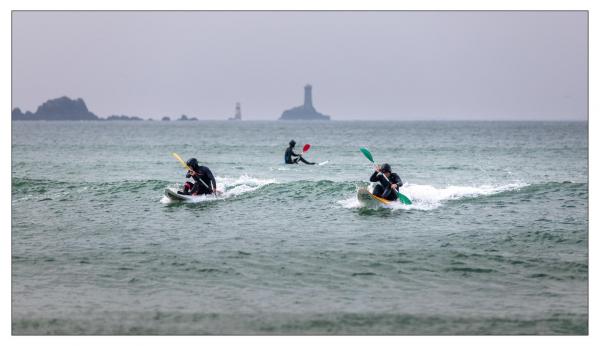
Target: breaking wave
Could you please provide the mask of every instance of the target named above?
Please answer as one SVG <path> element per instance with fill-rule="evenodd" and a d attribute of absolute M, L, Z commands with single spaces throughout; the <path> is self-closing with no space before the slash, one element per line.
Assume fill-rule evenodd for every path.
<path fill-rule="evenodd" d="M 399 191 L 410 199 L 414 203 L 411 205 L 405 205 L 398 202 L 382 207 L 394 209 L 405 209 L 430 210 L 438 208 L 445 202 L 458 199 L 492 195 L 506 191 L 513 191 L 528 186 L 524 183 L 512 183 L 508 184 L 495 186 L 490 185 L 472 186 L 449 186 L 442 188 L 437 188 L 430 185 L 408 184 L 402 187 Z M 351 197 L 337 202 L 345 208 L 361 208 L 362 205 L 355 195 Z"/>
<path fill-rule="evenodd" d="M 217 186 L 217 190 L 224 192 L 217 197 L 206 195 L 198 196 L 187 203 L 197 203 L 215 200 L 221 200 L 237 196 L 254 191 L 264 186 L 275 183 L 277 181 L 273 179 L 263 179 L 255 178 L 247 175 L 243 175 L 237 178 L 216 176 Z M 167 204 L 174 202 L 164 195 L 160 202 Z M 176 190 L 181 188 L 181 184 L 174 184 L 167 187 Z"/>

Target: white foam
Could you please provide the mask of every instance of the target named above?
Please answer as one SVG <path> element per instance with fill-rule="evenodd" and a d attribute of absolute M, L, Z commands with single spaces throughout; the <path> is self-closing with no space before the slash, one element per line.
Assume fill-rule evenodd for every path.
<path fill-rule="evenodd" d="M 286 171 L 292 169 L 288 167 L 270 167 L 271 172 L 272 171 L 274 170 L 281 171 Z"/>
<path fill-rule="evenodd" d="M 217 197 L 210 195 L 194 196 L 189 203 L 199 203 L 208 201 L 225 199 L 256 190 L 268 184 L 276 183 L 276 180 L 272 179 L 265 179 L 255 178 L 247 175 L 243 175 L 237 178 L 216 176 L 217 186 L 217 190 L 224 192 Z M 161 203 L 170 203 L 173 201 L 164 195 L 161 200 Z M 176 190 L 181 189 L 180 184 L 177 184 L 167 187 Z"/>
<path fill-rule="evenodd" d="M 352 209 L 361 207 L 361 204 L 356 195 L 357 194 L 353 195 L 355 196 L 342 200 L 336 202 L 341 205 L 344 208 Z"/>
<path fill-rule="evenodd" d="M 184 201 L 184 203 L 199 203 L 213 201 L 222 199 L 227 198 L 223 195 L 218 195 L 220 196 L 216 197 L 213 195 L 200 195 L 198 196 L 191 196 L 189 200 Z M 174 201 L 164 195 L 161 199 L 161 203 L 168 204 L 173 202 Z"/>
<path fill-rule="evenodd" d="M 270 184 L 277 183 L 276 179 L 264 179 L 252 177 L 244 174 L 239 177 L 235 178 L 227 177 L 216 177 L 217 183 L 217 188 L 220 189 L 224 188 L 227 189 L 231 187 L 235 187 L 244 185 L 245 186 L 257 188 Z"/>
<path fill-rule="evenodd" d="M 407 209 L 430 210 L 440 207 L 445 201 L 461 199 L 462 198 L 496 194 L 505 191 L 518 189 L 528 184 L 518 182 L 508 184 L 495 186 L 491 185 L 471 186 L 455 186 L 453 185 L 442 188 L 437 188 L 430 185 L 406 184 L 398 191 L 406 196 L 412 201 L 413 205 L 405 205 L 399 202 L 392 203 L 383 207 L 394 209 Z M 344 208 L 358 208 L 362 206 L 355 195 L 353 197 L 343 200 L 337 202 Z"/>

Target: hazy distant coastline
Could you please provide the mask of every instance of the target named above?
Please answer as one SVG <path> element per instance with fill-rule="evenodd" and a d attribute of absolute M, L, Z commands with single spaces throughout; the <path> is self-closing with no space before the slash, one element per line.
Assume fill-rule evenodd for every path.
<path fill-rule="evenodd" d="M 140 121 L 146 120 L 152 121 L 152 118 L 144 119 L 136 116 L 120 115 L 111 115 L 105 118 L 101 118 L 89 110 L 85 102 L 82 98 L 72 99 L 66 96 L 48 100 L 38 107 L 34 113 L 27 111 L 25 113 L 18 107 L 14 108 L 11 115 L 13 121 L 33 121 L 37 120 L 52 121 Z M 317 112 L 312 102 L 312 86 L 309 84 L 305 85 L 304 102 L 301 106 L 295 107 L 284 111 L 278 120 L 322 120 L 329 121 L 330 117 Z M 176 121 L 199 121 L 197 117 L 192 117 L 182 114 Z M 236 116 L 228 120 L 241 120 L 240 102 L 236 103 Z M 162 116 L 160 121 L 171 121 L 171 116 Z"/>
<path fill-rule="evenodd" d="M 24 114 L 19 107 L 12 110 L 12 120 L 100 120 L 100 118 L 93 113 L 89 111 L 84 101 L 80 98 L 73 100 L 65 96 L 59 98 L 48 100 L 38 107 L 35 113 L 27 111 Z"/>
<path fill-rule="evenodd" d="M 178 117 L 164 116 L 160 116 L 156 119 L 150 118 L 145 119 L 137 116 L 117 115 L 111 115 L 105 118 L 100 117 L 88 110 L 85 101 L 80 98 L 74 99 L 65 96 L 58 98 L 49 100 L 40 105 L 34 113 L 27 111 L 24 114 L 21 109 L 17 107 L 12 110 L 12 121 L 149 121 L 166 122 L 173 121 L 196 121 L 201 120 L 196 117 L 191 117 L 184 114 Z M 365 116 L 358 119 L 339 119 L 335 121 L 348 122 L 376 122 L 380 121 L 393 122 L 508 122 L 587 122 L 589 119 L 579 120 L 553 119 L 533 119 L 529 118 L 515 119 L 511 118 L 505 119 L 471 119 L 467 118 L 461 119 L 431 119 L 431 117 L 425 117 L 421 119 L 412 118 L 391 120 L 387 119 L 374 119 L 369 116 Z M 326 122 L 331 121 L 330 116 L 325 116 L 315 111 L 320 116 L 294 116 L 289 110 L 284 112 L 279 119 L 258 119 L 250 121 L 273 121 L 282 120 L 305 121 L 323 120 Z M 305 115 L 305 110 L 315 110 L 310 95 L 303 106 L 292 108 Z M 204 121 L 227 121 L 227 119 L 201 119 Z"/>
<path fill-rule="evenodd" d="M 11 116 L 13 121 L 33 121 L 37 120 L 54 121 L 141 121 L 146 120 L 151 121 L 154 119 L 144 119 L 138 116 L 116 115 L 111 115 L 105 118 L 101 118 L 89 110 L 85 102 L 82 98 L 72 99 L 66 96 L 48 100 L 38 107 L 35 112 L 27 111 L 24 114 L 21 109 L 17 107 L 12 110 Z M 182 115 L 176 120 L 181 121 L 197 121 L 197 117 L 189 117 L 186 115 Z M 165 116 L 160 119 L 163 121 L 170 121 L 171 117 Z"/>

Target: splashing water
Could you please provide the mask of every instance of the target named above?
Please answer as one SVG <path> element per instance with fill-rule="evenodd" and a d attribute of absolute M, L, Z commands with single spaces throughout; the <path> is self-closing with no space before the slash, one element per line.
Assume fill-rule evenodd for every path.
<path fill-rule="evenodd" d="M 254 191 L 266 185 L 276 183 L 276 179 L 263 179 L 255 178 L 247 175 L 243 175 L 237 178 L 225 177 L 216 176 L 217 186 L 217 190 L 224 192 L 217 197 L 210 195 L 195 196 L 192 200 L 186 202 L 189 203 L 199 203 L 209 201 L 220 200 L 225 199 Z M 169 204 L 173 202 L 172 200 L 165 196 L 161 197 L 161 203 Z M 176 184 L 167 187 L 175 190 L 181 189 L 180 184 Z"/>
<path fill-rule="evenodd" d="M 381 205 L 382 208 L 410 210 L 408 209 L 425 210 L 430 210 L 435 209 L 441 206 L 447 201 L 470 197 L 474 197 L 491 195 L 506 191 L 515 190 L 528 185 L 521 182 L 510 183 L 510 184 L 495 186 L 490 185 L 472 186 L 456 186 L 452 185 L 444 188 L 437 188 L 430 185 L 408 184 L 404 185 L 399 191 L 410 199 L 414 203 L 411 205 L 405 205 L 399 202 L 392 203 L 388 205 Z M 351 197 L 337 202 L 344 208 L 360 208 L 363 206 L 355 195 Z"/>

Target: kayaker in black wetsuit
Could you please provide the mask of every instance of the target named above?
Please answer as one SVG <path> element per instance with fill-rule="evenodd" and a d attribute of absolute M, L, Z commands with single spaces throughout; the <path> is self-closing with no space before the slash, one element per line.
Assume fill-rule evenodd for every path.
<path fill-rule="evenodd" d="M 297 164 L 299 160 L 300 161 L 306 164 L 310 165 L 314 165 L 316 163 L 312 162 L 309 162 L 304 159 L 301 154 L 296 154 L 293 150 L 296 144 L 297 143 L 293 140 L 289 141 L 289 146 L 286 150 L 284 159 L 286 164 Z"/>
<path fill-rule="evenodd" d="M 398 174 L 391 172 L 391 166 L 386 163 L 380 166 L 376 166 L 375 172 L 371 175 L 370 180 L 372 182 L 376 182 L 380 183 L 374 186 L 373 195 L 383 198 L 390 201 L 394 201 L 398 198 L 397 194 L 393 189 L 397 190 L 397 189 L 403 185 L 403 184 Z"/>
<path fill-rule="evenodd" d="M 186 178 L 192 178 L 194 182 L 185 181 L 185 182 L 183 191 L 178 191 L 179 194 L 190 195 L 198 195 L 215 193 L 216 187 L 216 181 L 210 169 L 204 166 L 199 166 L 197 159 L 191 157 L 186 164 L 191 169 L 186 173 Z"/>

